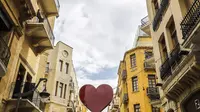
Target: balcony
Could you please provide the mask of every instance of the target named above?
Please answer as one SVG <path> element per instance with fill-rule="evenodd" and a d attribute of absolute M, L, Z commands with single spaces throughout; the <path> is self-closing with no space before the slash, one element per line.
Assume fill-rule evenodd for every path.
<path fill-rule="evenodd" d="M 35 9 L 34 11 L 34 6 L 31 0 L 21 0 L 18 2 L 16 2 L 16 6 L 19 7 L 20 17 L 21 22 L 27 20 L 32 19 L 36 14 Z"/>
<path fill-rule="evenodd" d="M 122 72 L 122 80 L 124 80 L 125 81 L 127 77 L 127 72 L 128 71 L 124 70 Z"/>
<path fill-rule="evenodd" d="M 29 38 L 30 36 L 30 41 L 32 45 L 36 52 L 37 53 L 41 53 L 49 49 L 52 49 L 53 47 L 55 38 L 51 27 L 49 22 L 47 18 L 41 19 L 37 19 L 40 17 L 36 17 L 31 20 L 27 21 L 26 26 L 26 31 L 27 29 L 26 34 Z"/>
<path fill-rule="evenodd" d="M 144 63 L 144 70 L 146 71 L 151 70 L 155 70 L 155 61 L 153 57 L 150 58 L 145 60 Z"/>
<path fill-rule="evenodd" d="M 174 48 L 170 54 L 170 58 L 169 62 L 171 67 L 173 68 L 174 66 L 178 64 L 181 58 L 180 51 L 180 46 L 178 43 L 175 48 Z"/>
<path fill-rule="evenodd" d="M 41 100 L 41 98 L 39 94 L 39 91 L 34 91 L 33 93 L 26 97 L 22 97 L 22 99 L 20 101 L 19 112 L 42 112 L 44 108 L 44 104 Z M 10 93 L 10 97 L 7 101 L 6 106 L 6 112 L 9 111 L 9 112 L 13 112 L 15 110 L 17 102 L 17 97 L 14 96 L 14 94 L 19 93 L 20 89 L 20 87 L 21 83 L 19 82 L 15 82 L 17 83 L 12 83 Z M 22 88 L 24 88 L 23 91 L 24 92 L 28 92 L 26 91 L 32 90 L 33 87 L 34 89 L 35 83 L 31 83 L 25 82 L 27 83 L 24 83 Z"/>
<path fill-rule="evenodd" d="M 118 98 L 114 98 L 113 103 L 113 108 L 119 108 L 119 99 Z"/>
<path fill-rule="evenodd" d="M 123 97 L 123 103 L 126 104 L 128 103 L 129 98 L 128 97 L 128 93 L 125 93 Z"/>
<path fill-rule="evenodd" d="M 185 41 L 183 42 L 187 44 L 188 42 L 190 43 L 191 41 L 195 43 L 199 43 L 200 41 L 199 37 L 200 35 L 199 31 L 200 31 L 199 23 L 200 19 L 200 2 L 199 0 L 195 0 L 193 4 L 192 5 L 183 19 L 180 25 L 181 25 L 182 32 L 183 38 Z"/>
<path fill-rule="evenodd" d="M 161 79 L 164 79 L 170 76 L 171 75 L 176 74 L 175 71 L 183 59 L 184 55 L 188 55 L 189 51 L 185 49 L 181 49 L 181 47 L 178 43 L 172 51 L 171 50 L 170 56 L 162 65 L 160 69 Z"/>
<path fill-rule="evenodd" d="M 157 87 L 148 87 L 147 90 L 147 95 L 150 99 L 150 100 L 154 101 L 152 100 L 159 100 L 160 99 L 159 90 Z"/>
<path fill-rule="evenodd" d="M 156 14 L 153 21 L 153 30 L 156 31 L 158 29 L 159 25 L 162 20 L 162 18 L 168 6 L 169 2 L 169 0 L 162 0 L 160 6 L 160 7 L 156 13 Z"/>
<path fill-rule="evenodd" d="M 75 112 L 73 111 L 74 109 L 74 104 L 71 102 L 69 102 L 67 106 L 67 112 Z"/>
<path fill-rule="evenodd" d="M 164 82 L 162 87 L 164 91 L 164 93 L 166 93 L 167 98 L 172 99 L 176 99 L 181 97 L 182 93 L 186 94 L 190 94 L 190 91 L 186 91 L 191 87 L 196 87 L 195 85 L 199 82 L 200 78 L 199 76 L 200 70 L 199 65 L 200 67 L 200 53 L 198 52 L 192 52 L 194 53 L 190 53 L 182 58 L 179 63 L 173 71 L 172 74 L 173 75 Z"/>
<path fill-rule="evenodd" d="M 2 77 L 6 74 L 7 70 L 8 63 L 11 55 L 10 52 L 10 50 L 8 46 L 4 40 L 2 39 L 4 38 L 0 38 L 0 77 Z"/>
<path fill-rule="evenodd" d="M 49 74 L 50 70 L 50 68 L 48 67 L 45 68 L 45 73 L 46 75 Z"/>
<path fill-rule="evenodd" d="M 70 92 L 72 92 L 73 94 L 74 90 L 74 83 L 71 79 L 69 84 L 70 88 Z"/>
<path fill-rule="evenodd" d="M 161 79 L 164 79 L 172 74 L 171 71 L 171 67 L 169 62 L 169 58 L 167 58 L 165 62 L 161 65 L 160 70 Z"/>
<path fill-rule="evenodd" d="M 148 16 L 147 16 L 142 19 L 141 20 L 141 30 L 145 32 L 146 34 L 150 35 L 150 30 L 149 26 L 150 24 Z"/>
<path fill-rule="evenodd" d="M 60 7 L 59 0 L 39 0 L 39 2 L 41 6 L 43 11 L 47 17 L 54 16 L 59 16 L 59 9 Z"/>

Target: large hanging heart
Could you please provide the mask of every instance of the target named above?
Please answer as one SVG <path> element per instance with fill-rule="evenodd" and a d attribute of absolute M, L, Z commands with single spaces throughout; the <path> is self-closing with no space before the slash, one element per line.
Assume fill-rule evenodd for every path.
<path fill-rule="evenodd" d="M 82 87 L 81 88 L 79 92 L 79 96 L 81 101 L 90 111 L 95 112 L 100 112 L 109 105 L 113 98 L 113 90 L 109 85 L 103 84 L 104 85 L 100 85 L 97 89 L 93 86 L 91 85 L 85 85 Z"/>

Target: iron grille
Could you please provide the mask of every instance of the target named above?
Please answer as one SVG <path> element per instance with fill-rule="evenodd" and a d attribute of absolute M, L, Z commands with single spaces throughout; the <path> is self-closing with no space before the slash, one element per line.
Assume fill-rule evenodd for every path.
<path fill-rule="evenodd" d="M 183 36 L 183 39 L 187 39 L 199 22 L 200 20 L 200 2 L 199 0 L 195 0 L 195 1 L 190 8 L 184 18 L 181 23 L 181 27 Z"/>

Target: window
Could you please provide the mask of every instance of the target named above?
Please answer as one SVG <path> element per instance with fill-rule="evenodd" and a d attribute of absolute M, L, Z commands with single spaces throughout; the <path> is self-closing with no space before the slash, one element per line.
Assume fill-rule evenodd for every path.
<path fill-rule="evenodd" d="M 62 98 L 63 88 L 63 83 L 60 83 L 58 89 L 58 96 L 59 94 L 61 99 Z"/>
<path fill-rule="evenodd" d="M 146 51 L 145 54 L 145 59 L 149 59 L 149 58 L 153 57 L 153 53 L 149 51 Z"/>
<path fill-rule="evenodd" d="M 160 41 L 159 42 L 160 46 L 160 50 L 162 62 L 166 61 L 166 60 L 168 57 L 167 49 L 165 41 L 165 38 L 166 37 L 162 36 Z"/>
<path fill-rule="evenodd" d="M 66 62 L 66 74 L 68 74 L 69 66 L 68 62 L 67 64 Z"/>
<path fill-rule="evenodd" d="M 56 81 L 56 85 L 55 96 L 57 96 L 58 84 L 60 82 Z"/>
<path fill-rule="evenodd" d="M 63 65 L 63 61 L 61 60 L 59 60 L 59 63 L 60 71 L 62 71 Z"/>
<path fill-rule="evenodd" d="M 65 100 L 66 96 L 67 84 L 65 84 L 64 93 L 64 98 Z"/>
<path fill-rule="evenodd" d="M 149 87 L 156 87 L 156 82 L 155 75 L 148 75 L 148 81 Z"/>
<path fill-rule="evenodd" d="M 160 108 L 156 107 L 153 107 L 152 105 L 152 112 L 160 112 Z"/>
<path fill-rule="evenodd" d="M 135 104 L 134 107 L 134 112 L 140 112 L 140 104 Z"/>
<path fill-rule="evenodd" d="M 46 65 L 45 73 L 49 73 L 49 67 L 50 63 L 48 61 Z"/>
<path fill-rule="evenodd" d="M 136 67 L 136 56 L 137 55 L 134 54 L 130 55 L 130 59 L 131 67 L 132 68 Z"/>
<path fill-rule="evenodd" d="M 132 80 L 132 87 L 134 92 L 137 92 L 138 90 L 138 78 L 137 77 L 133 77 Z"/>
<path fill-rule="evenodd" d="M 174 21 L 173 19 L 172 21 L 168 28 L 171 36 L 173 48 L 175 48 L 178 43 L 177 35 Z"/>

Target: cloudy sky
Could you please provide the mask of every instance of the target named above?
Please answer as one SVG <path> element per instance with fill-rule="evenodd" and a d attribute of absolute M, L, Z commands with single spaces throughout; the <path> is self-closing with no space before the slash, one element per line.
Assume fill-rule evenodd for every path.
<path fill-rule="evenodd" d="M 111 85 L 114 89 L 117 84 L 117 71 L 120 61 L 123 57 L 124 52 L 132 47 L 135 35 L 137 28 L 140 23 L 141 18 L 145 17 L 147 13 L 146 8 L 145 0 L 59 0 L 61 5 L 59 18 L 57 18 L 55 27 L 54 32 L 56 37 L 56 41 L 62 41 L 74 48 L 73 49 L 73 60 L 80 87 L 85 84 L 92 84 L 96 86 L 105 83 Z"/>

